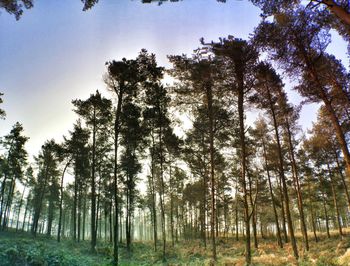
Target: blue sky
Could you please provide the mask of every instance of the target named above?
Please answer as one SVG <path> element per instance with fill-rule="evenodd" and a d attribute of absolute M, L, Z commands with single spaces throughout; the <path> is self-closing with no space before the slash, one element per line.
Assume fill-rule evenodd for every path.
<path fill-rule="evenodd" d="M 160 6 L 153 4 L 142 4 L 137 0 L 101 0 L 91 11 L 82 12 L 82 3 L 78 0 L 36 0 L 34 8 L 27 10 L 18 22 L 8 14 L 1 11 L 0 18 L 0 91 L 5 94 L 3 107 L 7 113 L 6 121 L 0 121 L 0 136 L 6 135 L 17 120 L 24 125 L 26 133 L 30 138 L 27 148 L 31 155 L 35 155 L 45 140 L 52 138 L 59 140 L 71 129 L 76 117 L 72 110 L 71 100 L 77 98 L 86 98 L 97 89 L 108 96 L 102 77 L 105 71 L 105 62 L 114 59 L 119 61 L 122 57 L 135 58 L 142 48 L 156 54 L 160 65 L 169 66 L 165 55 L 188 53 L 199 46 L 199 40 L 202 36 L 207 40 L 216 40 L 229 34 L 242 38 L 247 38 L 259 21 L 260 10 L 247 1 L 229 1 L 225 5 L 212 0 L 189 0 L 178 3 L 166 3 Z M 337 36 L 329 49 L 347 66 L 346 44 Z M 315 106 L 310 106 L 303 110 L 301 122 L 307 128 L 316 115 Z M 301 99 L 294 93 L 290 93 L 290 99 L 296 103 Z"/>

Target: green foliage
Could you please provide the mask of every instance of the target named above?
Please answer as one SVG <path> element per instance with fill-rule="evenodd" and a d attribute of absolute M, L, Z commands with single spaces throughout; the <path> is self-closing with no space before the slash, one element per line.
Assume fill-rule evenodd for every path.
<path fill-rule="evenodd" d="M 0 119 L 5 119 L 6 113 L 3 109 L 0 108 Z M 4 94 L 0 92 L 0 104 L 4 103 L 3 102 L 2 98 L 1 98 L 3 95 Z"/>
<path fill-rule="evenodd" d="M 32 266 L 41 265 L 53 265 L 68 266 L 99 265 L 97 258 L 85 255 L 78 248 L 68 248 L 67 243 L 63 244 L 59 244 L 51 239 L 41 239 L 35 241 L 26 237 L 15 238 L 15 239 L 8 237 L 10 235 L 3 236 L 2 234 L 0 244 L 0 265 L 6 266 L 21 265 L 28 265 Z"/>
<path fill-rule="evenodd" d="M 17 20 L 20 18 L 23 13 L 23 8 L 28 9 L 32 7 L 33 7 L 33 0 L 0 0 L 0 8 L 5 9 L 9 14 L 13 14 Z"/>

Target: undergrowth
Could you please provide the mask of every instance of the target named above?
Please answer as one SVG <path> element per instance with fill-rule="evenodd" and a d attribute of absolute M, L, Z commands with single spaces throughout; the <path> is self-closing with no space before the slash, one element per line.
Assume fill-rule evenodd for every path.
<path fill-rule="evenodd" d="M 40 236 L 34 238 L 27 233 L 0 232 L 0 266 L 47 266 L 84 266 L 111 265 L 113 252 L 111 243 L 103 242 L 98 245 L 95 252 L 91 252 L 88 241 L 75 242 L 70 240 L 64 240 L 60 243 L 51 238 Z M 310 249 L 307 253 L 303 248 L 301 241 L 299 243 L 300 260 L 296 261 L 292 254 L 291 246 L 287 243 L 283 249 L 278 248 L 276 241 L 269 239 L 260 240 L 258 249 L 252 249 L 253 265 L 258 266 L 262 265 L 277 266 L 287 265 L 316 266 L 350 265 L 350 237 L 345 237 L 341 240 L 335 236 L 328 240 L 323 236 L 318 243 L 310 241 Z M 157 251 L 154 251 L 152 242 L 133 242 L 131 254 L 127 253 L 125 246 L 121 243 L 120 248 L 119 265 L 138 265 L 167 265 L 171 266 L 180 265 L 212 265 L 210 245 L 206 249 L 203 243 L 197 240 L 187 241 L 183 240 L 172 247 L 170 242 L 167 247 L 166 261 L 163 261 L 160 242 Z M 231 266 L 244 266 L 244 243 L 242 239 L 238 242 L 232 239 L 219 239 L 217 243 L 218 265 Z"/>

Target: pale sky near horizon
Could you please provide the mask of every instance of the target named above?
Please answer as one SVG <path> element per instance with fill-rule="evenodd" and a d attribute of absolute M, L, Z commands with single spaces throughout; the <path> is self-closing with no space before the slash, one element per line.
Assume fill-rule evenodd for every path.
<path fill-rule="evenodd" d="M 105 61 L 119 60 L 123 57 L 135 58 L 141 49 L 146 48 L 149 52 L 156 53 L 158 64 L 169 67 L 166 55 L 173 54 L 189 54 L 199 46 L 199 40 L 202 36 L 207 40 L 213 40 L 230 35 L 246 39 L 253 30 L 258 25 L 260 10 L 247 1 L 228 1 L 225 5 L 212 0 L 189 0 L 177 3 L 166 3 L 160 6 L 156 4 L 143 4 L 135 0 L 121 0 L 117 1 L 101 0 L 91 11 L 83 12 L 81 2 L 77 0 L 36 0 L 32 9 L 26 10 L 20 20 L 16 21 L 14 17 L 1 10 L 0 19 L 0 92 L 4 93 L 2 108 L 7 112 L 6 120 L 0 120 L 0 137 L 8 133 L 16 120 L 24 125 L 26 135 L 30 137 L 27 148 L 30 155 L 36 155 L 45 140 L 53 138 L 60 141 L 63 135 L 67 135 L 77 117 L 72 110 L 71 100 L 76 98 L 85 99 L 97 89 L 106 96 L 110 96 L 106 90 L 102 77 L 105 72 Z M 329 49 L 337 58 L 342 59 L 345 66 L 349 64 L 346 54 L 346 44 L 336 35 Z M 307 105 L 303 110 L 300 122 L 305 130 L 316 116 L 316 107 Z M 289 92 L 290 100 L 294 103 L 299 103 L 300 97 L 294 92 Z"/>

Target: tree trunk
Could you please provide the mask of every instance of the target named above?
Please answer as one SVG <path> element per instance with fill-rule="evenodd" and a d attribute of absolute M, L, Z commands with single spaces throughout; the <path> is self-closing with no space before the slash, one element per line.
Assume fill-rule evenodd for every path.
<path fill-rule="evenodd" d="M 121 85 L 120 89 L 119 94 L 115 88 L 115 92 L 118 96 L 118 101 L 117 105 L 115 121 L 114 126 L 114 172 L 113 176 L 114 182 L 114 195 L 115 207 L 114 236 L 114 242 L 113 263 L 114 265 L 118 265 L 118 235 L 119 231 L 118 222 L 118 214 L 119 210 L 118 197 L 118 180 L 117 176 L 118 166 L 118 144 L 120 120 L 121 110 L 123 98 L 123 88 Z"/>
<path fill-rule="evenodd" d="M 337 4 L 334 0 L 322 0 L 321 3 L 325 4 L 327 7 L 331 12 L 333 14 L 344 24 L 345 24 L 348 29 L 350 26 L 350 16 L 349 12 L 341 6 Z"/>
<path fill-rule="evenodd" d="M 318 240 L 316 232 L 316 228 L 315 219 L 314 208 L 312 202 L 313 201 L 309 198 L 310 209 L 311 216 L 311 220 L 312 230 L 314 234 L 315 241 L 317 244 Z M 309 196 L 310 198 L 311 197 L 311 193 L 310 184 L 308 181 L 307 187 L 308 187 Z"/>
<path fill-rule="evenodd" d="M 336 212 L 336 218 L 338 226 L 339 234 L 341 238 L 343 236 L 341 220 L 340 219 L 340 215 L 338 203 L 336 195 L 336 193 L 334 185 L 334 181 L 332 176 L 332 172 L 328 163 L 327 162 L 327 166 L 330 179 L 332 195 L 333 198 L 334 208 Z"/>
<path fill-rule="evenodd" d="M 274 196 L 272 186 L 270 174 L 268 166 L 267 155 L 266 148 L 264 140 L 262 142 L 263 147 L 263 151 L 265 164 L 266 171 L 268 178 L 269 189 L 272 203 L 274 213 L 276 229 L 277 229 L 277 238 L 280 248 L 283 248 L 283 246 L 280 229 L 278 218 L 278 216 L 276 208 Z"/>
<path fill-rule="evenodd" d="M 325 194 L 322 190 L 322 198 L 324 210 L 325 217 L 326 223 L 326 227 L 327 237 L 330 238 L 329 225 L 329 218 L 326 204 L 325 195 Z"/>
<path fill-rule="evenodd" d="M 297 196 L 298 210 L 299 210 L 301 229 L 304 241 L 305 247 L 305 248 L 308 252 L 309 248 L 309 244 L 307 232 L 307 229 L 305 221 L 304 208 L 303 203 L 303 199 L 300 186 L 298 170 L 295 158 L 294 150 L 294 146 L 292 142 L 292 134 L 290 129 L 290 125 L 287 116 L 285 119 L 285 127 L 287 135 L 288 141 L 289 152 L 291 161 L 293 181 Z"/>
<path fill-rule="evenodd" d="M 334 151 L 334 156 L 336 160 L 337 166 L 338 171 L 340 175 L 342 183 L 344 187 L 345 192 L 347 200 L 348 206 L 350 209 L 350 197 L 347 185 L 341 168 L 338 156 L 336 150 L 332 150 Z"/>
<path fill-rule="evenodd" d="M 149 184 L 151 192 L 152 202 L 152 209 L 151 213 L 152 217 L 153 233 L 154 249 L 155 253 L 157 250 L 157 224 L 156 205 L 156 195 L 155 191 L 154 172 L 154 168 L 155 160 L 154 156 L 155 146 L 154 133 L 152 129 L 151 135 L 152 139 L 151 158 L 151 169 L 150 184 Z"/>
<path fill-rule="evenodd" d="M 251 250 L 250 227 L 250 219 L 248 201 L 248 194 L 246 182 L 246 151 L 245 140 L 244 117 L 244 108 L 243 104 L 244 100 L 243 77 L 240 81 L 240 83 L 238 91 L 238 102 L 239 124 L 240 130 L 239 137 L 240 135 L 241 160 L 242 158 L 241 167 L 241 179 L 243 191 L 244 216 L 245 227 L 246 233 L 246 242 L 245 240 L 246 249 L 245 256 L 246 264 L 249 265 L 251 264 Z"/>
<path fill-rule="evenodd" d="M 19 225 L 19 220 L 20 212 L 22 207 L 24 194 L 25 190 L 25 188 L 24 188 L 22 193 L 18 209 L 17 219 L 16 230 L 17 233 Z"/>
<path fill-rule="evenodd" d="M 26 201 L 25 213 L 24 214 L 23 222 L 21 231 L 24 232 L 25 222 L 26 221 L 27 213 L 29 205 L 29 196 L 28 194 Z"/>
<path fill-rule="evenodd" d="M 96 189 L 95 179 L 96 167 L 96 133 L 97 129 L 96 120 L 96 108 L 94 105 L 93 112 L 93 122 L 92 143 L 92 150 L 91 181 L 91 251 L 94 252 L 96 251 L 96 245 L 97 241 L 96 236 Z"/>
<path fill-rule="evenodd" d="M 211 85 L 207 85 L 206 88 L 206 97 L 208 110 L 209 126 L 209 130 L 210 152 L 210 170 L 211 192 L 211 230 L 212 252 L 212 256 L 214 261 L 218 260 L 217 259 L 215 238 L 216 220 L 216 215 L 215 192 L 215 186 L 214 153 L 214 126 L 212 105 L 213 103 L 212 94 L 212 90 Z"/>
<path fill-rule="evenodd" d="M 63 187 L 64 175 L 66 170 L 70 163 L 72 159 L 70 159 L 65 166 L 61 177 L 60 190 L 60 195 L 59 212 L 59 220 L 57 236 L 57 241 L 60 242 L 61 236 L 62 217 L 63 205 Z"/>
<path fill-rule="evenodd" d="M 298 251 L 294 234 L 294 230 L 292 222 L 291 214 L 290 212 L 289 199 L 286 180 L 285 179 L 283 162 L 282 149 L 279 135 L 277 122 L 274 110 L 275 109 L 271 106 L 270 108 L 274 126 L 276 140 L 278 149 L 279 165 L 279 173 L 282 184 L 282 189 L 285 203 L 286 213 L 288 228 L 290 236 L 294 255 L 297 260 L 299 259 Z"/>
<path fill-rule="evenodd" d="M 15 188 L 16 182 L 16 178 L 14 178 L 11 182 L 10 187 L 10 191 L 9 191 L 5 207 L 4 216 L 3 214 L 3 219 L 2 230 L 5 230 L 8 224 L 9 217 L 10 213 L 10 210 L 12 203 L 13 196 Z"/>
<path fill-rule="evenodd" d="M 164 263 L 166 260 L 165 250 L 166 248 L 166 242 L 165 221 L 165 210 L 164 201 L 165 189 L 163 173 L 163 136 L 162 117 L 163 113 L 160 106 L 159 115 L 159 126 L 160 124 L 159 131 L 159 136 L 160 156 L 160 171 L 159 175 L 160 181 L 161 188 L 160 186 L 159 197 L 160 201 L 161 215 L 162 236 L 163 245 L 162 252 L 162 259 Z"/>

